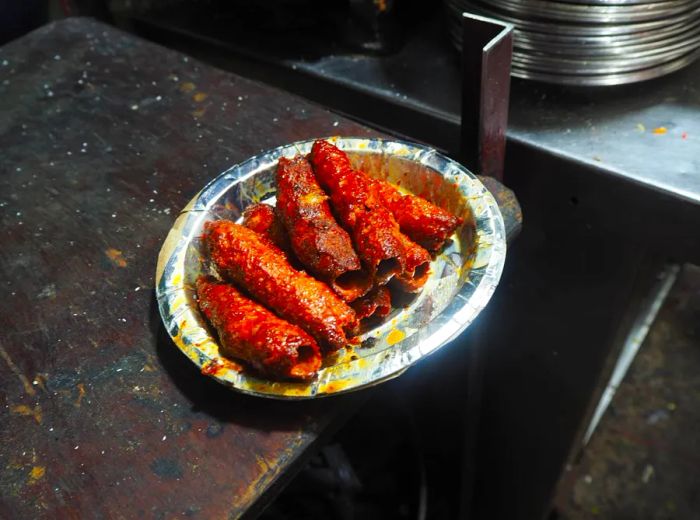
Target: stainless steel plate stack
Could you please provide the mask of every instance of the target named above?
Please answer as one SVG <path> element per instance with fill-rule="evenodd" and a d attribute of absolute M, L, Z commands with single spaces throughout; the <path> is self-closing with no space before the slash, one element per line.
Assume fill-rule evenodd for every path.
<path fill-rule="evenodd" d="M 462 32 L 461 13 L 468 11 L 515 24 L 515 36 L 512 71 L 513 76 L 553 83 L 588 86 L 625 84 L 658 77 L 684 67 L 700 56 L 700 0 L 445 0 L 449 12 L 450 34 L 456 46 L 461 49 Z"/>

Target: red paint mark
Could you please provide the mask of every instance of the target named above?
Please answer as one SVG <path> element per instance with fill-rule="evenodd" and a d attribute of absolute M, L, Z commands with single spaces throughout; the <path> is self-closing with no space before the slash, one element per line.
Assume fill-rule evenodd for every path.
<path fill-rule="evenodd" d="M 212 376 L 217 374 L 224 366 L 222 360 L 215 358 L 203 366 L 202 365 L 201 372 L 202 374 Z"/>
<path fill-rule="evenodd" d="M 687 132 L 683 132 L 681 135 L 681 138 L 685 140 L 686 138 L 687 140 L 687 134 L 688 136 Z"/>
<path fill-rule="evenodd" d="M 123 268 L 127 266 L 127 262 L 123 255 L 121 251 L 114 248 L 110 248 L 105 251 L 105 255 L 117 266 Z"/>

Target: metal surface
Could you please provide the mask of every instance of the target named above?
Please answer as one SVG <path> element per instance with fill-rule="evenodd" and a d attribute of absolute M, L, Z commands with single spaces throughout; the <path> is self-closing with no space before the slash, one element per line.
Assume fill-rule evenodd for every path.
<path fill-rule="evenodd" d="M 700 204 L 700 162 L 697 152 L 700 141 L 700 63 L 681 61 L 665 66 L 663 73 L 674 73 L 639 86 L 622 86 L 594 91 L 516 80 L 512 82 L 507 147 L 519 144 L 541 153 L 545 162 L 551 157 L 558 157 L 599 170 L 604 177 L 625 179 L 631 184 L 690 204 L 682 206 L 691 211 Z M 148 28 L 160 27 L 160 32 L 151 34 L 167 44 L 197 52 L 221 66 L 245 71 L 249 75 L 283 87 L 381 127 L 423 141 L 457 156 L 460 150 L 461 74 L 458 57 L 445 35 L 444 19 L 437 15 L 411 32 L 404 48 L 396 54 L 383 57 L 330 54 L 311 60 L 265 56 L 225 33 L 206 34 L 211 44 L 194 45 L 200 36 L 174 11 L 169 19 L 148 20 Z M 255 67 L 250 65 L 249 57 L 255 58 Z"/>
<path fill-rule="evenodd" d="M 466 162 L 480 174 L 502 179 L 505 153 L 505 144 L 510 94 L 510 77 L 513 40 L 513 26 L 495 20 L 464 13 L 462 19 L 463 41 L 467 43 L 462 50 L 462 95 L 461 118 L 461 156 L 465 158 Z"/>
<path fill-rule="evenodd" d="M 631 83 L 650 79 L 672 72 L 689 64 L 700 56 L 700 6 L 697 0 L 665 1 L 645 3 L 592 4 L 541 0 L 446 0 L 450 18 L 450 34 L 456 46 L 460 47 L 462 36 L 459 20 L 460 13 L 465 10 L 473 10 L 515 25 L 515 39 L 512 73 L 517 77 L 567 85 L 598 86 Z"/>
<path fill-rule="evenodd" d="M 603 169 L 604 175 L 628 180 L 632 184 L 647 188 L 651 194 L 666 194 L 679 201 L 679 211 L 683 208 L 697 212 L 700 207 L 700 157 L 697 152 L 700 146 L 700 63 L 696 63 L 674 76 L 656 80 L 646 88 L 629 86 L 605 93 L 596 93 L 521 83 L 512 103 L 509 136 L 526 144 L 588 165 L 592 168 Z M 692 219 L 677 219 L 674 225 L 686 230 L 681 233 L 691 237 Z"/>
<path fill-rule="evenodd" d="M 689 17 L 694 18 L 700 13 L 700 7 L 679 15 L 667 17 L 661 20 L 648 21 L 631 24 L 607 25 L 573 25 L 553 24 L 542 21 L 521 19 L 499 11 L 491 9 L 481 4 L 475 5 L 469 7 L 507 22 L 512 23 L 516 26 L 516 31 L 523 30 L 542 33 L 542 37 L 567 35 L 576 36 L 600 37 L 605 36 L 625 36 L 634 37 L 634 35 L 650 31 L 665 31 L 680 24 L 682 26 L 689 23 Z"/>
<path fill-rule="evenodd" d="M 193 288 L 196 278 L 208 269 L 201 246 L 202 227 L 206 221 L 224 218 L 236 220 L 248 205 L 261 201 L 273 202 L 275 190 L 274 174 L 279 157 L 310 152 L 313 140 L 296 142 L 257 155 L 225 171 L 205 187 L 183 210 L 171 230 L 160 253 L 156 278 L 156 293 L 165 326 L 177 346 L 200 368 L 220 382 L 248 394 L 285 399 L 302 399 L 357 390 L 396 376 L 409 367 L 454 339 L 474 320 L 494 292 L 505 261 L 506 239 L 504 224 L 496 201 L 476 177 L 459 164 L 425 146 L 390 140 L 337 137 L 330 140 L 348 153 L 352 161 L 372 176 L 389 180 L 410 191 L 424 194 L 450 211 L 465 218 L 454 239 L 432 262 L 430 278 L 418 296 L 405 307 L 395 309 L 386 322 L 360 335 L 361 347 L 349 346 L 327 362 L 315 380 L 309 383 L 274 382 L 251 375 L 220 355 L 218 347 L 197 307 Z"/>
<path fill-rule="evenodd" d="M 565 22 L 607 24 L 621 23 L 625 24 L 669 17 L 684 13 L 697 4 L 696 0 L 675 0 L 653 3 L 618 5 L 572 4 L 562 3 L 557 1 L 521 0 L 480 0 L 488 5 L 526 17 L 543 18 Z"/>

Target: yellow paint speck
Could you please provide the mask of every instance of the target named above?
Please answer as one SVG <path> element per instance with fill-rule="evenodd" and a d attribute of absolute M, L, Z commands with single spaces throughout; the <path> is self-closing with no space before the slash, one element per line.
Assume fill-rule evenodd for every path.
<path fill-rule="evenodd" d="M 668 131 L 666 127 L 658 127 L 652 130 L 653 134 L 660 135 L 666 134 Z"/>
<path fill-rule="evenodd" d="M 208 96 L 206 93 L 202 92 L 198 92 L 193 95 L 193 100 L 196 102 L 201 102 L 205 100 Z"/>
<path fill-rule="evenodd" d="M 183 92 L 189 92 L 194 91 L 196 87 L 194 83 L 190 82 L 184 82 L 180 84 L 180 90 Z"/>
<path fill-rule="evenodd" d="M 80 407 L 81 403 L 82 400 L 86 393 L 86 391 L 83 383 L 79 383 L 77 386 L 78 390 L 78 396 L 76 401 L 75 404 L 76 407 Z"/>
<path fill-rule="evenodd" d="M 637 130 L 640 132 L 645 132 L 646 128 L 645 127 L 642 123 L 638 123 L 636 126 Z"/>
<path fill-rule="evenodd" d="M 191 112 L 192 116 L 196 118 L 202 117 L 205 113 L 206 112 L 206 108 L 202 107 L 203 108 L 198 108 L 198 109 Z"/>
<path fill-rule="evenodd" d="M 375 5 L 378 9 L 382 13 L 387 11 L 387 4 L 386 0 L 374 0 Z"/>
<path fill-rule="evenodd" d="M 25 416 L 29 416 L 33 417 L 35 421 L 40 425 L 42 421 L 42 411 L 40 405 L 37 404 L 34 408 L 24 405 L 17 405 L 12 407 L 11 411 L 16 414 Z"/>
<path fill-rule="evenodd" d="M 41 466 L 34 466 L 29 474 L 29 484 L 34 484 L 40 479 L 44 477 L 45 473 L 45 467 Z"/>
<path fill-rule="evenodd" d="M 401 341 L 405 338 L 405 334 L 402 330 L 398 329 L 392 329 L 387 337 L 387 344 L 391 346 Z"/>
<path fill-rule="evenodd" d="M 123 268 L 127 266 L 127 261 L 123 256 L 121 251 L 114 248 L 109 248 L 105 251 L 105 255 L 118 267 Z"/>

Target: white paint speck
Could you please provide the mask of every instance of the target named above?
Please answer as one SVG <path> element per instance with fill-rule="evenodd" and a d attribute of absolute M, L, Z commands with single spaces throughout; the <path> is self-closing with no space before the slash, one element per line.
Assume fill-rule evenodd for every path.
<path fill-rule="evenodd" d="M 74 450 L 78 450 L 79 449 L 79 445 L 76 445 L 74 448 Z"/>
<path fill-rule="evenodd" d="M 138 292 L 140 289 L 140 287 L 137 287 L 133 290 L 136 292 Z"/>
<path fill-rule="evenodd" d="M 155 97 L 156 101 L 160 101 L 162 100 L 162 96 L 159 95 Z"/>
<path fill-rule="evenodd" d="M 169 215 L 171 213 L 171 209 L 170 208 L 166 208 L 162 211 L 167 215 Z"/>
<path fill-rule="evenodd" d="M 9 61 L 5 59 L 2 62 L 2 66 L 7 66 L 9 65 Z"/>
<path fill-rule="evenodd" d="M 339 122 L 338 121 L 334 121 L 333 123 L 333 127 L 337 127 L 339 124 Z"/>
<path fill-rule="evenodd" d="M 110 216 L 113 218 L 116 218 L 117 214 L 116 216 L 116 213 L 114 213 Z"/>
<path fill-rule="evenodd" d="M 139 107 L 138 104 L 133 104 L 130 108 L 135 111 L 136 109 L 137 111 Z"/>
<path fill-rule="evenodd" d="M 57 61 L 59 61 L 61 58 L 61 56 L 57 54 L 55 55 L 54 55 L 53 59 Z"/>
<path fill-rule="evenodd" d="M 162 441 L 164 441 L 168 438 L 167 437 L 165 434 L 162 438 Z"/>

